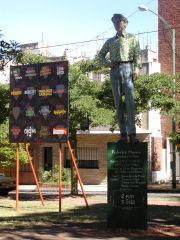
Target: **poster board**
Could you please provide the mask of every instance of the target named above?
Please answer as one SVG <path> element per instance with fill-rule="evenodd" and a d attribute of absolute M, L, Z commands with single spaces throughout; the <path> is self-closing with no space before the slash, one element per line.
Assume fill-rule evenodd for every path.
<path fill-rule="evenodd" d="M 13 66 L 10 67 L 10 102 L 9 125 L 9 142 L 38 143 L 48 142 L 50 143 L 67 142 L 68 138 L 68 61 L 63 61 L 61 62 L 56 62 L 33 64 L 29 65 Z"/>

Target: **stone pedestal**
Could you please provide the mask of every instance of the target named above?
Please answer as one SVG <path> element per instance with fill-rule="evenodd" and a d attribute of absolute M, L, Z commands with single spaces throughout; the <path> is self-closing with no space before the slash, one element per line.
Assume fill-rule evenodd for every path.
<path fill-rule="evenodd" d="M 107 218 L 108 227 L 128 228 L 145 229 L 147 228 L 147 143 L 108 143 L 108 215 L 108 220 Z"/>

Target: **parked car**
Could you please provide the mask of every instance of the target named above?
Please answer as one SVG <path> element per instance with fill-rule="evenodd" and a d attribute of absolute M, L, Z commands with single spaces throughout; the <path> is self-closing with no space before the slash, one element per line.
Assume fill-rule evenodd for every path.
<path fill-rule="evenodd" d="M 16 188 L 16 179 L 13 177 L 5 177 L 3 173 L 0 173 L 0 195 L 7 195 L 9 191 L 15 190 Z"/>

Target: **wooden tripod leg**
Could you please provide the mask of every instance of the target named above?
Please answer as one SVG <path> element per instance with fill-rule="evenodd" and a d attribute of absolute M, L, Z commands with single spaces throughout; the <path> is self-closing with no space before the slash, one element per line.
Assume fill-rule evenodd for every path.
<path fill-rule="evenodd" d="M 16 211 L 18 211 L 19 205 L 19 189 L 18 191 L 19 183 L 19 143 L 17 143 L 16 152 Z"/>
<path fill-rule="evenodd" d="M 73 153 L 71 148 L 70 143 L 68 140 L 67 142 L 69 150 L 73 163 L 73 164 L 75 168 L 76 173 L 80 184 L 83 195 L 86 203 L 87 208 L 88 207 L 88 203 L 87 200 L 83 187 L 79 172 L 75 161 Z"/>
<path fill-rule="evenodd" d="M 34 177 L 38 190 L 42 204 L 44 207 L 44 203 L 42 195 L 40 189 L 38 181 L 36 175 L 33 165 L 31 159 L 28 148 L 26 144 L 27 143 L 24 143 L 25 147 L 29 160 L 31 166 L 32 172 L 34 176 Z"/>
<path fill-rule="evenodd" d="M 59 212 L 61 212 L 61 199 L 62 185 L 62 156 L 61 143 L 59 143 Z"/>

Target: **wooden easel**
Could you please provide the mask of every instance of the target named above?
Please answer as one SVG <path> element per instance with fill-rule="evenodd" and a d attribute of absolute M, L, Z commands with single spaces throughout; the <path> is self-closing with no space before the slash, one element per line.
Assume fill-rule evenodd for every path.
<path fill-rule="evenodd" d="M 18 188 L 19 184 L 19 143 L 17 143 L 16 152 L 16 211 L 18 211 L 19 207 L 19 192 Z M 61 207 L 62 189 L 62 156 L 61 143 L 59 143 L 59 212 L 61 212 Z M 70 153 L 73 164 L 79 181 L 86 205 L 88 208 L 88 204 L 86 196 L 84 191 L 82 182 L 80 176 L 75 160 L 70 143 L 71 142 L 67 141 L 68 148 Z M 44 206 L 44 202 L 39 185 L 33 165 L 29 151 L 26 143 L 24 143 L 25 149 L 27 153 L 30 164 L 35 181 L 37 186 L 41 201 L 43 206 Z"/>

